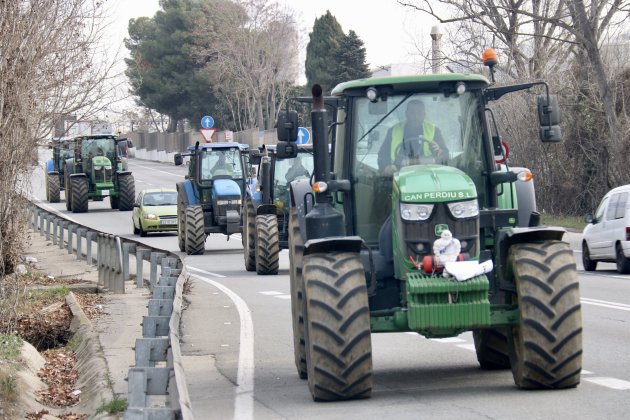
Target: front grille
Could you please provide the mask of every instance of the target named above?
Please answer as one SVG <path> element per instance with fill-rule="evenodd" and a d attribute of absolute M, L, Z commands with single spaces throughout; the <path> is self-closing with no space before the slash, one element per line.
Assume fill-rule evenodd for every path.
<path fill-rule="evenodd" d="M 159 217 L 161 218 L 159 219 L 176 219 L 177 217 L 177 215 L 164 215 Z"/>
<path fill-rule="evenodd" d="M 435 235 L 435 227 L 439 224 L 446 224 L 454 237 L 460 240 L 462 247 L 461 252 L 471 257 L 476 256 L 478 252 L 479 218 L 477 217 L 466 219 L 457 219 L 453 217 L 447 207 L 446 203 L 436 203 L 431 216 L 427 221 L 419 222 L 409 222 L 402 220 L 398 210 L 397 217 L 399 220 L 399 226 L 402 226 L 402 232 L 399 232 L 399 236 L 403 242 L 401 249 L 406 249 L 406 256 L 414 256 L 414 259 L 421 261 L 424 256 L 433 254 L 432 250 L 434 241 L 439 238 Z"/>
<path fill-rule="evenodd" d="M 112 170 L 111 168 L 107 169 L 104 167 L 99 170 L 94 170 L 94 182 L 106 182 L 111 181 L 112 175 Z"/>

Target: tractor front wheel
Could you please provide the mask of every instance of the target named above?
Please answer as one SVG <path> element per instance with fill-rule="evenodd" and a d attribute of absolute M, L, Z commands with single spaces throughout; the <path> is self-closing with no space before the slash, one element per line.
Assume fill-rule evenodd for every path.
<path fill-rule="evenodd" d="M 206 237 L 204 229 L 204 216 L 202 207 L 198 204 L 193 206 L 188 206 L 185 211 L 186 215 L 185 219 L 186 223 L 185 227 L 186 231 L 185 247 L 187 255 L 200 255 L 204 253 L 205 247 L 205 239 Z"/>
<path fill-rule="evenodd" d="M 120 211 L 128 211 L 132 210 L 135 198 L 135 184 L 133 176 L 130 174 L 118 175 L 119 192 L 118 203 L 118 207 Z"/>
<path fill-rule="evenodd" d="M 71 204 L 72 202 L 72 187 L 69 176 L 66 172 L 65 178 L 64 176 L 65 182 L 65 199 L 66 209 L 71 212 L 72 208 Z"/>
<path fill-rule="evenodd" d="M 47 175 L 47 200 L 51 203 L 56 203 L 60 202 L 60 184 L 59 177 L 54 174 L 50 176 Z"/>
<path fill-rule="evenodd" d="M 582 365 L 582 327 L 579 285 L 573 252 L 566 242 L 548 240 L 535 243 L 522 243 L 511 246 L 508 255 L 508 269 L 516 285 L 518 305 L 520 314 L 520 325 L 509 329 L 508 342 L 510 349 L 510 359 L 514 381 L 518 387 L 528 389 L 558 389 L 574 387 L 579 384 Z"/>
<path fill-rule="evenodd" d="M 83 177 L 74 177 L 70 179 L 71 189 L 71 207 L 73 213 L 84 213 L 88 211 L 89 187 L 87 178 Z"/>
<path fill-rule="evenodd" d="M 304 256 L 303 276 L 304 288 L 304 312 L 307 364 L 309 389 L 314 400 L 331 401 L 370 397 L 372 388 L 372 356 L 370 320 L 367 291 L 363 265 L 359 253 L 340 252 Z"/>
<path fill-rule="evenodd" d="M 178 244 L 180 251 L 185 252 L 186 250 L 186 213 L 185 208 L 186 210 L 186 206 L 180 196 L 178 203 L 177 211 L 178 219 Z"/>
<path fill-rule="evenodd" d="M 290 290 L 291 296 L 292 318 L 294 353 L 295 362 L 299 377 L 303 379 L 307 378 L 306 356 L 304 331 L 303 302 L 302 267 L 303 252 L 304 244 L 299 227 L 297 210 L 294 206 L 290 211 L 289 228 L 289 250 L 290 272 Z"/>
<path fill-rule="evenodd" d="M 245 208 L 243 212 L 245 220 L 243 224 L 244 231 L 242 234 L 244 250 L 244 260 L 246 271 L 253 271 L 257 269 L 255 257 L 256 249 L 256 216 L 253 204 L 250 198 L 245 199 Z"/>
<path fill-rule="evenodd" d="M 277 218 L 276 214 L 257 215 L 255 220 L 256 232 L 256 245 L 255 264 L 257 274 L 262 275 L 277 274 L 279 266 L 279 254 L 280 250 L 279 243 L 279 236 Z"/>

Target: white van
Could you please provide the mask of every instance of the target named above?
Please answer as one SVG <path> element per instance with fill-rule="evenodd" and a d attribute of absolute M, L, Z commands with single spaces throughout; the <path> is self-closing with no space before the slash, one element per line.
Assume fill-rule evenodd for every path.
<path fill-rule="evenodd" d="M 625 185 L 613 189 L 604 196 L 594 216 L 589 213 L 586 217 L 587 225 L 583 230 L 582 253 L 582 260 L 585 271 L 594 271 L 599 261 L 616 263 L 618 272 L 624 274 L 630 273 L 630 185 Z"/>

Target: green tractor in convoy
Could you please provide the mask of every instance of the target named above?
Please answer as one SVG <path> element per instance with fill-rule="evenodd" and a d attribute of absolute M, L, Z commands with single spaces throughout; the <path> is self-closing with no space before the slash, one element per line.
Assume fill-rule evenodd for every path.
<path fill-rule="evenodd" d="M 276 153 L 276 146 L 263 146 L 262 154 L 259 150 L 250 150 L 249 162 L 251 166 L 258 166 L 256 177 L 252 177 L 247 180 L 246 196 L 243 205 L 243 231 L 244 263 L 247 271 L 256 271 L 258 275 L 277 274 L 279 266 L 279 252 L 283 249 L 288 249 L 289 183 L 299 179 L 309 179 L 313 169 L 312 147 L 308 145 L 299 146 L 297 156 L 291 158 L 279 159 Z"/>
<path fill-rule="evenodd" d="M 126 211 L 132 210 L 135 197 L 135 184 L 133 176 L 127 169 L 126 160 L 119 153 L 118 143 L 125 140 L 108 134 L 80 136 L 74 139 L 74 151 L 71 157 L 65 160 L 65 171 L 66 209 L 75 213 L 83 213 L 88 211 L 88 200 L 103 201 L 104 198 L 109 197 L 111 208 Z"/>
<path fill-rule="evenodd" d="M 447 338 L 472 330 L 478 360 L 482 369 L 511 369 L 517 387 L 531 389 L 571 388 L 580 382 L 582 351 L 582 325 L 578 277 L 572 250 L 563 240 L 564 229 L 540 226 L 529 170 L 508 168 L 490 104 L 506 94 L 542 85 L 548 90 L 537 98 L 541 140 L 547 143 L 560 142 L 559 111 L 557 101 L 544 82 L 494 86 L 484 76 L 452 73 L 363 79 L 339 84 L 325 103 L 336 101 L 336 135 L 329 148 L 327 118 L 320 86 L 313 86 L 312 124 L 314 157 L 314 180 L 292 182 L 289 229 L 290 277 L 295 362 L 299 376 L 307 379 L 314 400 L 337 400 L 370 397 L 372 388 L 372 332 L 416 332 L 428 338 Z M 277 122 L 279 156 L 296 156 L 296 112 L 282 111 Z M 424 105 L 424 119 L 414 125 L 405 123 L 418 114 Z"/>

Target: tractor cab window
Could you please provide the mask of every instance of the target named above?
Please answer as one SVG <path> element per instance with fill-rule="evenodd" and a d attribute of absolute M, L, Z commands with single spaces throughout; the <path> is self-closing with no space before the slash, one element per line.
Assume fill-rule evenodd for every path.
<path fill-rule="evenodd" d="M 353 103 L 352 116 L 352 142 L 354 161 L 352 169 L 355 186 L 355 219 L 356 233 L 372 243 L 377 243 L 379 230 L 392 209 L 391 196 L 393 175 L 402 168 L 412 165 L 438 164 L 457 167 L 471 176 L 479 191 L 483 186 L 481 175 L 483 171 L 483 156 L 482 129 L 479 99 L 475 92 L 467 92 L 462 95 L 453 94 L 446 96 L 442 93 L 419 93 L 387 96 L 385 103 L 373 104 L 366 98 L 356 98 Z"/>
<path fill-rule="evenodd" d="M 114 139 L 110 138 L 88 138 L 81 141 L 81 154 L 85 160 L 85 158 L 91 159 L 96 156 L 103 156 L 107 157 L 110 161 L 114 162 L 115 150 L 115 143 Z"/>
<path fill-rule="evenodd" d="M 274 169 L 274 192 L 273 197 L 283 199 L 286 195 L 286 204 L 288 204 L 288 191 L 290 183 L 295 180 L 302 179 L 309 179 L 314 169 L 313 157 L 310 152 L 300 151 L 295 158 L 279 159 L 275 160 Z"/>
<path fill-rule="evenodd" d="M 200 157 L 201 161 L 200 170 L 201 168 L 201 181 L 208 181 L 217 178 L 226 178 L 243 179 L 243 169 L 241 165 L 240 151 L 237 149 L 226 149 L 224 150 L 210 150 L 204 153 L 202 153 Z"/>

